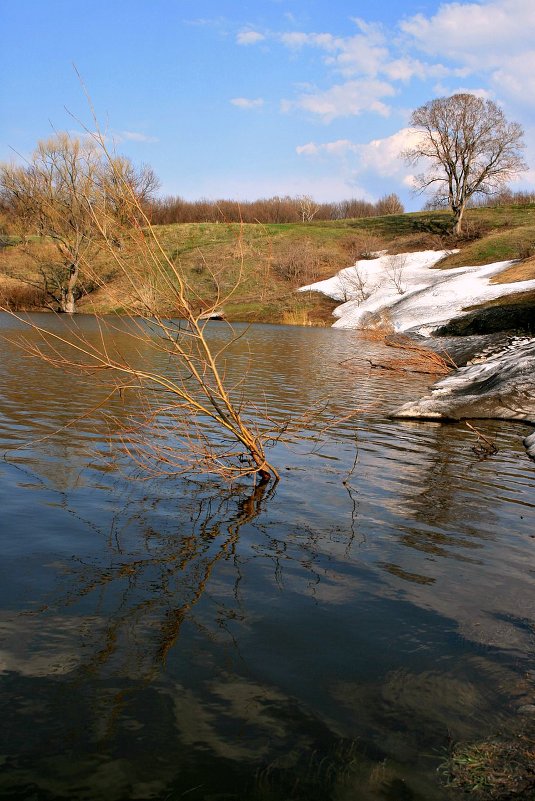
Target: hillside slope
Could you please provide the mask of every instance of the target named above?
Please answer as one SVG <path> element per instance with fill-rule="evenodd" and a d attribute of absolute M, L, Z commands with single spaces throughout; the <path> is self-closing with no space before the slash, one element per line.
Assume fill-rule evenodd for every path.
<path fill-rule="evenodd" d="M 451 218 L 447 212 L 435 211 L 350 220 L 276 225 L 210 223 L 159 226 L 155 230 L 166 252 L 182 271 L 191 289 L 190 298 L 202 309 L 218 301 L 227 320 L 326 325 L 332 324 L 331 312 L 336 304 L 318 293 L 296 293 L 297 288 L 329 277 L 376 251 L 386 249 L 392 254 L 425 250 L 459 251 L 446 256 L 438 266 L 443 269 L 468 265 L 482 265 L 497 261 L 520 260 L 498 279 L 503 281 L 535 279 L 535 205 L 468 210 L 465 237 L 454 241 L 449 233 Z M 0 289 L 6 302 L 16 307 L 16 294 L 24 295 L 25 280 L 38 280 L 39 257 L 53 258 L 51 243 L 34 241 L 29 249 L 12 241 L 0 249 Z M 114 273 L 109 257 L 103 251 L 93 269 L 99 280 L 85 280 L 85 293 L 78 305 L 79 311 L 103 313 L 122 310 L 130 305 L 131 297 L 128 281 Z M 164 290 L 154 285 L 147 276 L 147 290 L 157 294 L 159 308 L 173 315 L 173 303 Z M 494 298 L 492 304 L 509 303 L 506 291 Z M 21 306 L 43 302 L 27 293 Z M 535 298 L 530 293 L 523 299 L 530 306 Z"/>

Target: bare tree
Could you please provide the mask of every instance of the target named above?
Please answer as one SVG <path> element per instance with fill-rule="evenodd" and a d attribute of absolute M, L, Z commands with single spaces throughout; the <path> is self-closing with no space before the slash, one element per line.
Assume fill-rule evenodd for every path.
<path fill-rule="evenodd" d="M 60 204 L 56 197 L 56 182 L 51 183 L 49 203 L 41 200 L 41 194 L 27 194 L 38 199 L 48 229 L 64 250 L 88 269 L 86 249 L 98 237 L 118 272 L 116 306 L 122 308 L 122 316 L 97 318 L 98 335 L 89 336 L 73 322 L 62 329 L 51 329 L 27 317 L 19 318 L 31 331 L 21 343 L 29 353 L 64 371 L 70 370 L 103 377 L 110 397 L 135 397 L 132 415 L 108 415 L 114 438 L 150 474 L 212 473 L 230 481 L 247 476 L 258 476 L 264 481 L 278 478 L 277 470 L 268 463 L 264 448 L 266 441 L 278 439 L 288 422 L 273 423 L 264 412 L 244 403 L 241 374 L 237 383 L 229 387 L 225 379 L 227 350 L 236 339 L 229 327 L 227 341 L 212 350 L 206 330 L 206 318 L 232 295 L 241 278 L 224 295 L 218 291 L 210 309 L 205 308 L 194 287 L 189 285 L 179 263 L 167 253 L 147 215 L 137 185 L 123 162 L 108 151 L 105 138 L 97 132 L 82 174 L 73 171 L 74 196 Z M 72 227 L 78 234 L 71 240 L 57 220 L 63 208 L 72 218 Z M 45 180 L 40 171 L 23 170 L 16 174 L 22 181 Z M 88 169 L 98 159 L 104 169 Z M 69 151 L 66 142 L 60 153 L 62 159 Z M 64 186 L 62 181 L 59 200 L 63 201 Z M 241 248 L 241 230 L 237 240 L 237 250 Z M 48 167 L 55 177 L 55 163 Z M 166 315 L 161 312 L 165 300 Z"/>
<path fill-rule="evenodd" d="M 386 269 L 389 281 L 400 295 L 404 294 L 406 290 L 404 282 L 404 275 L 408 259 L 408 254 L 404 253 L 390 255 L 387 260 Z"/>
<path fill-rule="evenodd" d="M 350 268 L 347 268 L 339 274 L 338 279 L 339 287 L 342 293 L 344 302 L 351 300 L 356 300 L 358 305 L 364 302 L 370 295 L 374 288 L 368 286 L 368 276 L 367 272 L 359 262 Z"/>
<path fill-rule="evenodd" d="M 403 214 L 404 212 L 404 207 L 398 195 L 394 193 L 389 194 L 381 197 L 375 205 L 375 212 L 380 216 L 386 215 Z"/>
<path fill-rule="evenodd" d="M 310 195 L 304 195 L 297 198 L 299 204 L 301 217 L 302 222 L 311 222 L 319 210 L 319 206 Z"/>
<path fill-rule="evenodd" d="M 13 276 L 42 289 L 60 311 L 73 314 L 76 309 L 76 301 L 82 292 L 80 285 L 81 270 L 92 261 L 107 238 L 117 246 L 121 243 L 117 234 L 121 225 L 130 224 L 131 203 L 125 204 L 125 193 L 116 191 L 120 187 L 129 187 L 130 192 L 139 200 L 140 207 L 146 202 L 157 185 L 157 179 L 149 168 L 135 169 L 127 158 L 114 156 L 106 160 L 92 138 L 79 139 L 62 133 L 39 143 L 30 161 L 26 166 L 0 165 L 0 195 L 18 233 L 26 241 L 32 236 L 42 237 L 55 244 L 56 258 L 50 259 L 48 252 L 42 260 L 38 258 L 35 277 L 19 274 Z"/>
<path fill-rule="evenodd" d="M 442 201 L 449 206 L 454 216 L 454 232 L 457 236 L 462 230 L 462 218 L 467 203 L 473 195 L 493 193 L 520 172 L 526 170 L 527 166 L 521 156 L 523 146 L 523 128 L 517 123 L 507 121 L 501 109 L 492 101 L 483 99 L 470 94 L 461 93 L 445 98 L 440 98 L 430 101 L 413 111 L 410 124 L 421 133 L 417 143 L 402 154 L 411 165 L 423 159 L 426 163 L 426 171 L 417 177 L 417 189 L 421 191 L 434 190 L 436 203 Z"/>

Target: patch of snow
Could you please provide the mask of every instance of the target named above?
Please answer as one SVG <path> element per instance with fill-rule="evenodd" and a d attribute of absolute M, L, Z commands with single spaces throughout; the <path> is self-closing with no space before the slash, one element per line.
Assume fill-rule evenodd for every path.
<path fill-rule="evenodd" d="M 506 284 L 490 284 L 490 279 L 512 265 L 515 261 L 504 261 L 482 266 L 468 266 L 443 270 L 435 268 L 439 261 L 454 251 L 427 251 L 393 255 L 381 254 L 377 258 L 357 261 L 355 265 L 344 269 L 331 278 L 302 287 L 298 291 L 318 291 L 336 300 L 345 301 L 332 312 L 337 319 L 333 326 L 339 328 L 354 328 L 373 327 L 385 315 L 397 331 L 413 331 L 426 336 L 451 319 L 466 314 L 463 310 L 469 306 L 492 300 L 503 295 L 535 289 L 535 280 L 531 280 Z"/>

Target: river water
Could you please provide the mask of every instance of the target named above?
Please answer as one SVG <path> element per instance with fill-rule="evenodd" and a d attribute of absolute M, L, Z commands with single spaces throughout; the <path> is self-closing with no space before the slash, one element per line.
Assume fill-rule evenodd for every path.
<path fill-rule="evenodd" d="M 1 580 L 0 585 L 0 798 L 43 800 L 187 799 L 191 801 L 369 801 L 449 798 L 440 769 L 453 743 L 472 742 L 517 730 L 525 706 L 535 702 L 533 673 L 535 606 L 535 467 L 521 447 L 528 426 L 486 422 L 480 428 L 498 444 L 498 454 L 484 459 L 474 453 L 475 434 L 463 425 L 391 421 L 388 412 L 423 393 L 432 381 L 426 376 L 401 377 L 344 361 L 378 349 L 351 331 L 269 326 L 237 327 L 243 337 L 230 349 L 229 376 L 245 375 L 245 397 L 265 403 L 278 420 L 316 408 L 315 421 L 269 451 L 283 477 L 274 490 L 160 476 L 149 480 L 113 449 L 114 435 L 98 412 L 88 414 L 104 397 L 95 377 L 66 374 L 28 356 L 12 342 L 24 328 L 4 314 L 0 391 Z M 62 329 L 71 323 L 49 315 L 34 316 L 47 327 Z M 229 335 L 224 324 L 209 324 L 215 346 Z M 89 337 L 98 336 L 93 319 L 80 317 L 76 322 Z"/>

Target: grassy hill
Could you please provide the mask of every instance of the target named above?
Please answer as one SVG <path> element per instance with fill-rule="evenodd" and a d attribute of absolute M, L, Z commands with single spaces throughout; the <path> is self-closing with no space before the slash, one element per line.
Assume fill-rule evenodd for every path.
<path fill-rule="evenodd" d="M 451 217 L 448 212 L 434 211 L 352 220 L 295 224 L 181 224 L 156 227 L 156 232 L 167 254 L 182 271 L 192 289 L 191 297 L 201 310 L 221 298 L 222 310 L 228 320 L 302 324 L 329 325 L 335 303 L 316 293 L 295 293 L 297 287 L 328 277 L 374 251 L 385 248 L 392 253 L 428 249 L 461 249 L 439 264 L 442 269 L 469 264 L 478 265 L 501 260 L 519 259 L 500 279 L 504 281 L 526 280 L 535 276 L 535 204 L 468 210 L 466 217 L 466 232 L 461 240 L 453 240 L 450 234 Z M 103 278 L 101 288 L 87 282 L 88 293 L 79 303 L 79 311 L 119 311 L 128 304 L 130 289 L 126 280 L 115 275 L 104 252 L 93 267 Z M 32 242 L 30 253 L 20 245 L 12 242 L 0 249 L 0 289 L 7 298 L 20 283 L 5 276 L 37 277 L 38 256 L 51 257 L 50 243 Z M 170 300 L 161 294 L 159 303 L 164 311 L 174 312 Z M 509 296 L 503 303 L 512 303 Z"/>

